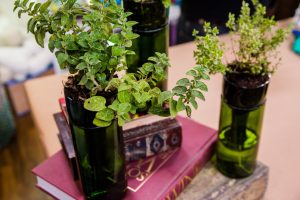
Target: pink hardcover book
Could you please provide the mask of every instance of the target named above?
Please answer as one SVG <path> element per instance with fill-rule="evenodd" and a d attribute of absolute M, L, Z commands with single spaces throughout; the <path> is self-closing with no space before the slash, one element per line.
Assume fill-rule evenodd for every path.
<path fill-rule="evenodd" d="M 192 179 L 201 169 L 204 165 L 211 157 L 214 144 L 217 136 L 216 131 L 200 124 L 190 119 L 176 117 L 182 125 L 182 133 L 183 139 L 181 148 L 166 152 L 135 162 L 127 164 L 128 190 L 125 200 L 164 200 L 175 199 L 184 188 L 189 184 Z M 57 199 L 73 199 L 80 200 L 84 198 L 80 189 L 73 180 L 70 168 L 63 152 L 60 151 L 36 167 L 32 171 L 37 177 L 37 186 Z"/>

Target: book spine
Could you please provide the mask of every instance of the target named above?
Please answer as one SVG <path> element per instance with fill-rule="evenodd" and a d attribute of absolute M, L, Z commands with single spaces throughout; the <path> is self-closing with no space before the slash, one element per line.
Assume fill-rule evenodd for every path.
<path fill-rule="evenodd" d="M 62 113 L 66 120 L 69 125 L 69 119 L 66 106 L 65 99 L 64 98 L 60 98 L 59 101 L 59 105 L 61 109 Z"/>
<path fill-rule="evenodd" d="M 215 142 L 217 138 L 216 139 L 217 135 L 213 135 L 210 140 L 206 145 L 210 145 L 208 148 L 204 147 L 204 151 L 199 152 L 199 155 L 196 155 L 192 161 L 187 165 L 187 168 L 184 173 L 182 173 L 177 181 L 173 183 L 166 189 L 164 193 L 160 194 L 158 199 L 163 200 L 175 200 L 179 195 L 187 186 L 198 173 L 204 166 L 209 160 L 212 156 Z"/>
<path fill-rule="evenodd" d="M 64 116 L 63 117 L 63 113 L 56 113 L 55 115 L 54 113 L 54 118 L 59 130 L 58 138 L 59 138 L 62 148 L 64 152 L 68 159 L 69 163 L 71 166 L 73 176 L 74 180 L 78 180 L 79 179 L 79 175 L 77 170 L 76 161 L 75 152 L 72 140 L 70 133 L 69 126 Z"/>
<path fill-rule="evenodd" d="M 154 131 L 147 134 L 137 135 L 133 138 L 127 140 L 124 137 L 125 149 L 126 161 L 133 161 L 149 157 L 164 152 L 177 148 L 181 146 L 182 138 L 182 131 L 181 126 L 177 126 L 169 127 L 164 128 L 159 131 Z M 126 131 L 123 132 L 126 134 Z"/>

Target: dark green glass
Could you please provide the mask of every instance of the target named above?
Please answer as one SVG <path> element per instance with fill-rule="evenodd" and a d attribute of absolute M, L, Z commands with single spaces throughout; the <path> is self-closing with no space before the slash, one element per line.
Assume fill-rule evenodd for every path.
<path fill-rule="evenodd" d="M 125 163 L 123 139 L 121 130 L 118 126 L 116 119 L 109 127 L 103 128 L 85 128 L 79 127 L 71 123 L 71 129 L 73 141 L 75 149 L 78 169 L 79 171 L 81 184 L 87 200 L 120 200 L 125 195 L 127 183 L 125 176 Z"/>
<path fill-rule="evenodd" d="M 168 34 L 169 30 L 168 25 L 164 27 L 156 30 L 150 31 L 134 31 L 140 35 L 140 37 L 134 40 L 133 41 L 132 47 L 130 49 L 134 51 L 136 55 L 129 55 L 127 58 L 128 72 L 136 72 L 138 68 L 142 66 L 144 63 L 148 61 L 147 59 L 151 56 L 153 56 L 155 52 L 166 53 L 167 53 L 168 49 Z"/>
<path fill-rule="evenodd" d="M 117 120 L 114 120 L 110 126 L 105 128 L 92 126 L 90 123 L 85 123 L 88 118 L 95 115 L 94 113 L 84 110 L 81 102 L 74 101 L 69 98 L 66 98 L 66 103 L 69 115 L 71 132 L 76 155 L 77 166 L 81 185 L 84 193 L 87 200 L 119 200 L 123 198 L 126 193 L 127 182 L 126 177 L 124 146 L 122 134 L 122 130 L 118 125 Z"/>
<path fill-rule="evenodd" d="M 268 83 L 262 85 L 256 88 L 246 89 L 248 88 L 241 88 L 229 81 L 225 77 L 223 87 L 223 92 L 221 104 L 221 109 L 219 125 L 218 139 L 216 149 L 217 168 L 226 176 L 234 178 L 241 178 L 249 176 L 254 172 L 256 165 L 256 161 L 263 118 L 265 103 L 265 99 Z"/>
<path fill-rule="evenodd" d="M 169 9 L 164 7 L 162 0 L 145 0 L 138 2 L 137 2 L 133 0 L 123 0 L 123 6 L 125 11 L 127 12 L 131 12 L 133 14 L 128 17 L 128 20 L 138 22 L 138 24 L 133 27 L 134 31 L 138 30 L 139 31 L 150 31 L 162 28 L 168 24 L 169 10 Z"/>
<path fill-rule="evenodd" d="M 133 27 L 133 32 L 138 34 L 141 36 L 133 41 L 133 44 L 130 50 L 134 51 L 136 55 L 131 55 L 127 56 L 126 60 L 127 60 L 128 71 L 133 73 L 146 62 L 147 62 L 149 57 L 154 56 L 156 52 L 164 53 L 168 54 L 169 40 L 169 34 L 168 19 L 169 9 L 165 8 L 161 0 L 144 0 L 140 2 L 136 2 L 133 0 L 124 0 L 123 3 L 125 11 L 134 13 L 127 18 L 131 21 L 136 21 L 139 23 Z M 164 90 L 166 89 L 166 83 L 159 83 L 159 87 Z"/>

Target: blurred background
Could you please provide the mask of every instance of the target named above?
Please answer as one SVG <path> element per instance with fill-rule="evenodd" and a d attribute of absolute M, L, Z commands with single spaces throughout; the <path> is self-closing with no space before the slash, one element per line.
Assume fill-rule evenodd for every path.
<path fill-rule="evenodd" d="M 35 183 L 35 178 L 29 171 L 47 157 L 38 136 L 39 134 L 35 127 L 31 116 L 24 86 L 24 81 L 52 74 L 62 73 L 57 64 L 53 56 L 48 49 L 42 49 L 36 43 L 32 35 L 26 33 L 26 18 L 18 19 L 17 14 L 12 12 L 13 8 L 13 0 L 1 0 L 0 3 L 0 200 L 29 199 L 49 199 L 46 195 L 34 187 Z M 238 15 L 242 0 L 174 0 L 170 10 L 170 46 L 192 41 L 192 30 L 195 28 L 201 32 L 204 21 L 209 21 L 214 26 L 219 28 L 221 35 L 228 31 L 225 26 L 229 11 Z M 276 20 L 292 19 L 299 4 L 300 0 L 260 0 L 267 8 L 267 12 L 269 16 L 275 16 Z"/>

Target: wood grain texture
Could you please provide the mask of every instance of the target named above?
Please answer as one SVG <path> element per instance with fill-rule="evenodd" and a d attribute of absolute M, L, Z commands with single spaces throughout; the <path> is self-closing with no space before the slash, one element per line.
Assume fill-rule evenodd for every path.
<path fill-rule="evenodd" d="M 48 196 L 35 187 L 36 181 L 35 176 L 31 173 L 31 169 L 45 159 L 46 159 L 45 151 L 42 146 L 40 141 L 38 132 L 34 126 L 32 119 L 30 115 L 26 115 L 25 117 L 19 118 L 16 119 L 17 132 L 12 140 L 9 145 L 4 148 L 0 150 L 0 199 L 3 200 L 25 200 L 23 199 L 38 200 L 42 199 L 45 200 L 50 199 Z"/>
<path fill-rule="evenodd" d="M 257 200 L 262 199 L 266 190 L 268 181 L 268 167 L 262 164 L 263 163 L 258 163 L 255 172 L 250 176 L 246 178 L 242 179 L 234 179 L 228 178 L 219 173 L 213 164 L 209 161 L 204 168 L 192 181 L 186 188 L 179 196 L 178 200 L 242 200 Z"/>

